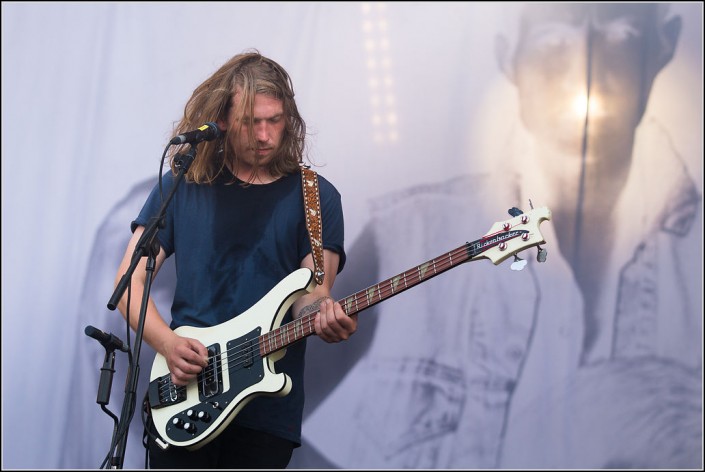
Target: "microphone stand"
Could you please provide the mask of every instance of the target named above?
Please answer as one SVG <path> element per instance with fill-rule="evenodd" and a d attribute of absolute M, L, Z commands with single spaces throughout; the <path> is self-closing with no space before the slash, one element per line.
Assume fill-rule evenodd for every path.
<path fill-rule="evenodd" d="M 113 434 L 111 442 L 111 452 L 118 436 L 119 422 L 118 417 L 109 410 L 106 406 L 109 402 L 112 386 L 113 375 L 115 371 L 114 367 L 115 357 L 115 349 L 111 346 L 104 346 L 106 351 L 103 366 L 101 370 L 100 380 L 96 402 L 101 405 L 101 409 L 113 419 Z M 107 457 L 101 467 L 108 461 Z"/>
<path fill-rule="evenodd" d="M 164 227 L 164 220 L 167 207 L 196 156 L 196 146 L 191 143 L 189 151 L 185 154 L 176 154 L 174 158 L 176 166 L 179 170 L 175 178 L 175 183 L 171 191 L 162 205 L 157 216 L 150 219 L 135 248 L 130 265 L 120 280 L 114 292 L 107 305 L 108 309 L 115 310 L 127 287 L 138 264 L 142 257 L 147 257 L 146 272 L 146 277 L 132 357 L 133 361 L 129 367 L 128 371 L 124 397 L 119 425 L 112 441 L 110 452 L 111 456 L 110 460 L 111 468 L 123 468 L 124 455 L 128 434 L 129 424 L 132 418 L 139 375 L 139 359 L 147 308 L 155 266 L 156 258 L 161 248 L 156 237 L 159 229 Z M 115 448 L 118 450 L 112 455 Z"/>

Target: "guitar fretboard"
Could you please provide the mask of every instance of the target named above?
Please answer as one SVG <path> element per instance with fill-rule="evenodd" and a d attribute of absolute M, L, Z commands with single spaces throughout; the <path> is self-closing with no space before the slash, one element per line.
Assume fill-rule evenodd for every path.
<path fill-rule="evenodd" d="M 350 316 L 366 309 L 419 284 L 463 263 L 476 258 L 484 252 L 510 240 L 528 234 L 527 230 L 508 229 L 493 234 L 487 235 L 471 243 L 467 243 L 442 255 L 413 268 L 365 289 L 357 292 L 339 301 L 346 314 Z M 260 355 L 264 356 L 284 348 L 315 333 L 314 319 L 318 312 L 314 311 L 258 337 Z"/>
<path fill-rule="evenodd" d="M 350 316 L 364 310 L 457 266 L 474 258 L 483 252 L 499 243 L 494 237 L 484 237 L 471 243 L 467 243 L 455 249 L 422 264 L 353 294 L 339 301 L 346 314 Z M 259 337 L 260 354 L 264 356 L 284 348 L 315 333 L 314 319 L 318 312 L 315 311 L 290 322 Z M 515 237 L 522 232 L 517 231 L 512 237 Z"/>

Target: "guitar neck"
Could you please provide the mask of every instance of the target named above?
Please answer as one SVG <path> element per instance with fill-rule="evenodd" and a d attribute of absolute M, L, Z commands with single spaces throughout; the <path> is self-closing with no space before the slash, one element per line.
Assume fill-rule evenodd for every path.
<path fill-rule="evenodd" d="M 471 243 L 467 243 L 455 249 L 415 267 L 351 295 L 339 301 L 346 314 L 350 316 L 362 311 L 453 268 L 474 258 L 486 250 L 489 246 L 497 243 L 486 238 L 482 238 Z M 259 337 L 260 354 L 264 356 L 284 348 L 315 333 L 314 321 L 318 311 L 315 311 L 290 322 Z"/>

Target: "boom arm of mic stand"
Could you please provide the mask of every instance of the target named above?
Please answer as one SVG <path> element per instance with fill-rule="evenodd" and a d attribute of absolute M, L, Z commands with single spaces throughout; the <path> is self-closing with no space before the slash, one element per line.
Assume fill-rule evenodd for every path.
<path fill-rule="evenodd" d="M 191 145 L 189 152 L 184 155 L 178 154 L 174 157 L 179 169 L 172 189 L 160 208 L 158 216 L 152 218 L 146 228 L 137 244 L 133 254 L 130 266 L 119 282 L 108 304 L 109 310 L 114 310 L 124 293 L 141 258 L 147 255 L 146 277 L 135 340 L 132 357 L 133 363 L 128 370 L 128 378 L 126 382 L 125 395 L 123 402 L 116 446 L 117 451 L 110 461 L 112 468 L 122 468 L 128 434 L 129 424 L 132 418 L 139 373 L 139 359 L 143 336 L 143 331 L 155 264 L 159 249 L 159 245 L 156 236 L 166 213 L 167 208 L 196 154 L 196 146 Z"/>
<path fill-rule="evenodd" d="M 175 178 L 175 183 L 171 191 L 160 208 L 158 216 L 151 218 L 139 240 L 135 248 L 130 265 L 125 273 L 121 278 L 107 305 L 108 309 L 114 312 L 119 301 L 122 297 L 141 258 L 148 255 L 150 250 L 154 252 L 155 258 L 159 251 L 158 243 L 156 236 L 159 229 L 163 227 L 163 220 L 166 213 L 166 209 L 189 167 L 195 158 L 196 152 L 196 147 L 191 145 L 189 152 L 183 155 L 178 153 L 174 158 L 180 171 Z"/>

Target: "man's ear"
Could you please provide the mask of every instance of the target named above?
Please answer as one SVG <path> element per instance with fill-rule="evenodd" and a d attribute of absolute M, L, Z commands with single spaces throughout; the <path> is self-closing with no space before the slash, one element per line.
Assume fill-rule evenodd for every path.
<path fill-rule="evenodd" d="M 659 38 L 659 52 L 656 64 L 656 73 L 662 69 L 673 57 L 679 39 L 682 26 L 682 21 L 680 16 L 675 16 L 667 21 L 663 26 Z"/>
<path fill-rule="evenodd" d="M 497 34 L 495 38 L 495 54 L 497 62 L 499 68 L 509 81 L 515 84 L 515 77 L 512 56 L 508 39 L 502 34 Z"/>

